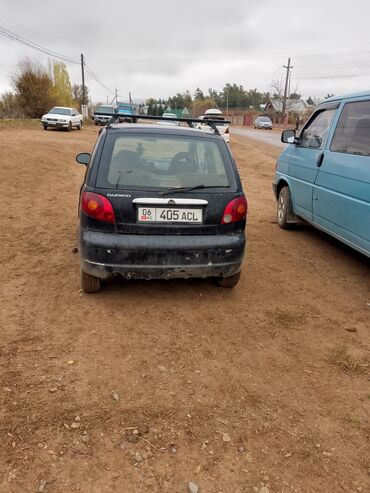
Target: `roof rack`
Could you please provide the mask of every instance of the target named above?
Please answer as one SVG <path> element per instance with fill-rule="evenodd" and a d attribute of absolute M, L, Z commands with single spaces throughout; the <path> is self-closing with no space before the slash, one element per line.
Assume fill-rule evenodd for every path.
<path fill-rule="evenodd" d="M 190 128 L 194 128 L 193 122 L 194 123 L 206 124 L 212 128 L 217 135 L 221 135 L 216 125 L 220 122 L 220 120 L 192 118 L 171 117 L 171 118 L 160 116 L 147 115 L 131 114 L 122 114 L 117 113 L 113 115 L 107 113 L 106 116 L 111 116 L 111 119 L 105 127 L 110 128 L 111 124 L 124 121 L 131 121 L 135 122 L 139 119 L 146 120 L 174 121 L 182 122 L 186 122 Z M 231 121 L 227 120 L 221 120 L 225 123 L 231 123 Z M 99 113 L 99 115 L 106 115 L 103 113 Z"/>

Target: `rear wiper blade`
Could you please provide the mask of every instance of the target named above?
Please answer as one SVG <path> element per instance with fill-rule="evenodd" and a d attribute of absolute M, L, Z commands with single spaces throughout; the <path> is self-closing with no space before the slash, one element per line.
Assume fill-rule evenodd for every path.
<path fill-rule="evenodd" d="M 229 188 L 226 186 L 214 186 L 201 184 L 196 186 L 188 187 L 173 187 L 161 192 L 159 192 L 159 195 L 168 195 L 166 194 L 181 192 L 185 192 L 198 189 L 213 188 Z"/>

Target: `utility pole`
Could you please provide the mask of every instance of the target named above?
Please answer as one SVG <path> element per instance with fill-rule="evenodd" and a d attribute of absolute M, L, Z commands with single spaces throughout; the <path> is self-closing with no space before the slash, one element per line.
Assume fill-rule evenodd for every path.
<path fill-rule="evenodd" d="M 227 88 L 226 91 L 226 116 L 228 119 L 228 115 L 229 101 L 229 93 Z"/>
<path fill-rule="evenodd" d="M 292 59 L 288 58 L 288 64 L 286 67 L 285 65 L 282 67 L 286 68 L 287 71 L 286 76 L 284 93 L 283 100 L 282 110 L 283 122 L 284 120 L 286 108 L 287 93 L 288 89 L 288 84 L 290 77 L 290 70 L 294 67 L 290 65 L 291 60 Z"/>
<path fill-rule="evenodd" d="M 82 53 L 81 56 L 81 61 L 82 79 L 82 105 L 85 105 L 85 85 L 84 68 L 84 57 Z M 81 110 L 82 112 L 82 109 Z"/>
<path fill-rule="evenodd" d="M 117 95 L 118 97 L 117 92 L 117 88 L 115 88 L 115 95 L 116 104 L 117 106 L 118 102 Z"/>

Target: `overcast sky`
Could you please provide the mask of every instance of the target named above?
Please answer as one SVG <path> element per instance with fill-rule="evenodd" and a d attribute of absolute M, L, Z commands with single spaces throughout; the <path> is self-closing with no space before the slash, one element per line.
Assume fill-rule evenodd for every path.
<path fill-rule="evenodd" d="M 293 64 L 291 88 L 305 96 L 322 97 L 329 93 L 341 94 L 370 88 L 370 0 L 312 0 L 308 2 L 267 0 L 124 0 L 97 1 L 91 0 L 0 0 L 0 26 L 26 39 L 78 62 L 83 52 L 88 66 L 96 75 L 103 87 L 86 74 L 86 83 L 93 101 L 108 101 L 117 87 L 120 96 L 127 99 L 129 90 L 134 98 L 167 97 L 187 89 L 193 92 L 198 85 L 205 93 L 210 87 L 219 90 L 228 82 L 242 84 L 246 89 L 255 88 L 265 92 L 271 88 L 271 82 L 283 79 L 288 56 Z M 9 74 L 22 57 L 31 56 L 47 64 L 47 56 L 0 35 L 0 93 L 10 89 Z M 67 63 L 71 83 L 81 83 L 81 67 L 77 64 Z"/>

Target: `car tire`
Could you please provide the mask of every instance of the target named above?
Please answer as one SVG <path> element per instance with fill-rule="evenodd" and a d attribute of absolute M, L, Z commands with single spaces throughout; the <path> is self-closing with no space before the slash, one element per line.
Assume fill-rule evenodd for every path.
<path fill-rule="evenodd" d="M 48 126 L 47 128 L 47 125 L 43 125 L 43 129 L 46 130 L 47 130 Z"/>
<path fill-rule="evenodd" d="M 69 133 L 72 129 L 72 124 L 70 121 L 68 124 L 67 130 Z"/>
<path fill-rule="evenodd" d="M 81 289 L 86 293 L 96 293 L 100 291 L 101 287 L 101 279 L 92 275 L 88 274 L 81 270 Z"/>
<path fill-rule="evenodd" d="M 278 197 L 277 204 L 277 222 L 280 228 L 284 229 L 288 229 L 292 227 L 291 223 L 288 223 L 288 218 L 292 216 L 293 214 L 291 202 L 291 195 L 290 190 L 288 186 L 281 187 Z"/>
<path fill-rule="evenodd" d="M 79 124 L 77 127 L 78 130 L 81 130 L 82 128 L 83 123 L 81 120 Z"/>
<path fill-rule="evenodd" d="M 235 287 L 238 283 L 239 282 L 241 273 L 239 272 L 231 276 L 223 278 L 219 278 L 218 281 L 218 285 L 225 288 L 231 288 Z"/>

